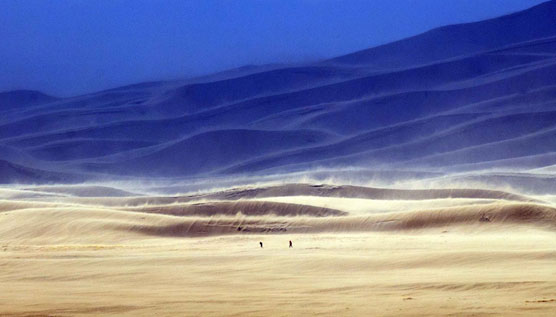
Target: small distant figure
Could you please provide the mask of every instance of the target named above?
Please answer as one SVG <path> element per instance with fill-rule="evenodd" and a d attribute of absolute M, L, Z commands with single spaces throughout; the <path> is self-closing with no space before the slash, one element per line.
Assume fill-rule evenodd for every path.
<path fill-rule="evenodd" d="M 293 246 L 291 239 L 289 242 L 289 248 L 292 248 Z"/>
<path fill-rule="evenodd" d="M 261 242 L 263 241 L 259 242 L 261 248 L 263 248 L 263 242 Z"/>
<path fill-rule="evenodd" d="M 492 220 L 489 218 L 490 217 L 484 214 L 482 214 L 481 218 L 478 220 L 481 222 L 489 222 Z"/>

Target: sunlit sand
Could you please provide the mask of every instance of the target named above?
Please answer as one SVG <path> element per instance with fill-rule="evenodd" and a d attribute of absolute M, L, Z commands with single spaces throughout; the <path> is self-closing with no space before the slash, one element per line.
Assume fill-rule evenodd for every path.
<path fill-rule="evenodd" d="M 32 187 L 25 200 L 7 199 L 0 201 L 0 233 L 2 237 L 0 265 L 0 310 L 5 314 L 15 316 L 84 316 L 88 315 L 139 316 L 200 315 L 207 316 L 365 315 L 413 316 L 418 315 L 519 315 L 552 316 L 556 308 L 556 212 L 550 205 L 525 196 L 501 192 L 463 191 L 460 199 L 433 198 L 443 192 L 411 192 L 412 200 L 349 198 L 306 196 L 253 197 L 252 190 L 235 189 L 191 195 L 94 198 L 32 196 Z M 357 196 L 350 187 L 297 185 L 297 190 L 318 188 L 321 194 L 340 189 L 347 195 Z M 291 192 L 286 187 L 258 188 L 258 195 Z M 357 192 L 376 193 L 374 189 L 357 188 Z M 3 190 L 5 197 L 21 190 Z M 294 248 L 287 247 L 290 239 Z"/>

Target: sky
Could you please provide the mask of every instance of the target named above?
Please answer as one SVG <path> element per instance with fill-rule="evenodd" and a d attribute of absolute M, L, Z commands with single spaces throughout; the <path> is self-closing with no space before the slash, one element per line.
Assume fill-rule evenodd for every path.
<path fill-rule="evenodd" d="M 255 0 L 0 0 L 0 91 L 31 89 L 62 97 L 77 95 L 144 81 L 183 79 L 246 65 L 274 63 L 298 63 L 315 61 L 341 55 L 417 34 L 439 26 L 481 20 L 521 10 L 545 2 L 541 0 Z"/>

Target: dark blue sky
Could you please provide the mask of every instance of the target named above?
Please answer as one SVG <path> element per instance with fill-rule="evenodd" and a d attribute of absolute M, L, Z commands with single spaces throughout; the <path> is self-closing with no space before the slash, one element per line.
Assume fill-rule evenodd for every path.
<path fill-rule="evenodd" d="M 441 25 L 480 20 L 524 9 L 544 1 L 542 0 L 266 0 L 69 0 L 0 0 L 0 91 L 16 89 L 34 89 L 60 96 L 75 95 L 142 81 L 185 78 L 243 65 L 279 62 L 285 63 L 311 61 L 335 56 L 370 47 L 416 34 Z"/>

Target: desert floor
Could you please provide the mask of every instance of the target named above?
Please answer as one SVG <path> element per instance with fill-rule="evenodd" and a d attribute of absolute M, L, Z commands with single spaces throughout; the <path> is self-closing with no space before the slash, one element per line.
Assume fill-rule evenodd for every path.
<path fill-rule="evenodd" d="M 64 245 L 3 247 L 0 260 L 0 312 L 10 316 L 142 315 L 146 316 L 201 315 L 257 316 L 326 315 L 388 315 L 392 316 L 441 315 L 518 315 L 553 316 L 556 311 L 556 237 L 555 233 L 532 229 L 498 228 L 493 232 L 469 232 L 465 228 L 454 232 L 335 234 L 232 236 L 209 238 L 158 239 L 122 245 Z M 294 248 L 287 248 L 289 238 L 293 240 Z M 265 242 L 262 250 L 258 245 L 259 240 Z"/>

